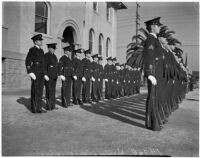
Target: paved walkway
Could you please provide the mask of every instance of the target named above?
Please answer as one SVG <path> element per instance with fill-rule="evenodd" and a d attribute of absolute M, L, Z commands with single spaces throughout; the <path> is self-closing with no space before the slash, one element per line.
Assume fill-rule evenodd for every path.
<path fill-rule="evenodd" d="M 56 111 L 52 111 L 44 114 L 33 114 L 28 110 L 30 105 L 29 93 L 20 91 L 21 92 L 3 92 L 2 99 L 2 152 L 3 156 L 34 155 L 159 155 L 182 156 L 198 156 L 199 152 L 199 97 L 198 88 L 187 94 L 186 98 L 176 111 L 171 115 L 169 121 L 161 132 L 155 132 L 148 130 L 144 127 L 145 113 L 145 106 L 146 94 L 144 93 L 139 95 L 123 98 L 119 100 L 113 100 L 103 103 L 81 106 L 74 106 L 67 109 L 61 107 L 59 98 L 56 105 L 60 108 Z"/>

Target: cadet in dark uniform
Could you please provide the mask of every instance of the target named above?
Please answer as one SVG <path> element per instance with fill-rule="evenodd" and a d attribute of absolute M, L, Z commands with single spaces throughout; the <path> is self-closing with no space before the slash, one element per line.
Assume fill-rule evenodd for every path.
<path fill-rule="evenodd" d="M 139 66 L 137 69 L 137 80 L 136 89 L 136 93 L 139 94 L 140 93 L 140 89 L 141 77 L 141 70 L 140 72 L 141 68 Z"/>
<path fill-rule="evenodd" d="M 157 34 L 159 33 L 161 24 L 159 20 L 160 20 L 160 17 L 145 22 L 147 30 L 150 32 L 147 37 L 144 47 L 144 66 L 145 76 L 148 80 L 148 93 L 146 105 L 146 120 L 145 124 L 147 128 L 151 129 L 154 131 L 160 131 L 162 127 L 162 121 L 160 115 L 157 101 L 158 99 L 157 95 L 157 91 L 156 86 L 159 79 L 157 78 L 156 77 L 156 73 L 158 70 L 159 66 L 156 66 L 155 61 L 156 57 L 160 58 L 160 53 L 159 55 L 161 45 L 160 44 L 157 38 Z"/>
<path fill-rule="evenodd" d="M 120 75 L 120 67 L 119 63 L 117 63 L 115 64 L 116 68 L 116 98 L 119 99 L 121 92 L 121 88 Z"/>
<path fill-rule="evenodd" d="M 56 83 L 58 75 L 57 68 L 58 60 L 55 54 L 54 55 L 57 43 L 46 44 L 48 45 L 47 46 L 49 51 L 44 55 L 44 63 L 45 67 L 44 71 L 45 77 L 44 75 L 45 80 L 46 94 L 46 98 L 47 108 L 45 109 L 50 110 L 57 109 L 59 108 L 55 107 L 55 99 L 56 87 Z"/>
<path fill-rule="evenodd" d="M 91 85 L 90 87 L 91 76 L 92 78 L 91 73 L 91 62 L 90 60 L 91 56 L 91 52 L 88 48 L 88 50 L 84 51 L 85 55 L 85 57 L 82 61 L 83 65 L 83 76 L 82 80 L 83 82 L 82 97 L 83 103 L 92 103 L 91 100 L 90 95 L 91 97 L 90 93 L 90 89 Z"/>
<path fill-rule="evenodd" d="M 74 75 L 73 79 L 74 77 L 73 88 L 73 102 L 75 105 L 80 104 L 78 105 L 83 105 L 82 100 L 80 99 L 82 84 L 83 70 L 83 66 L 81 60 L 82 49 L 79 49 L 74 51 L 75 55 L 73 60 L 74 70 Z"/>
<path fill-rule="evenodd" d="M 103 98 L 103 85 L 104 71 L 102 63 L 103 58 L 102 60 L 102 56 L 98 56 L 98 63 L 99 71 L 98 82 L 98 86 L 97 90 L 98 88 L 97 93 L 98 91 L 97 95 L 99 101 L 100 99 L 100 102 Z"/>
<path fill-rule="evenodd" d="M 116 65 L 117 60 L 116 57 L 112 59 L 112 74 L 111 78 L 112 76 L 111 85 L 111 98 L 116 99 L 116 79 L 117 81 L 116 76 L 116 72 L 117 74 L 115 63 Z"/>
<path fill-rule="evenodd" d="M 96 54 L 92 56 L 93 60 L 93 62 L 91 64 L 91 68 L 92 72 L 91 74 L 93 79 L 92 84 L 92 88 L 91 95 L 92 101 L 97 102 L 98 102 L 97 94 L 98 92 L 98 81 L 99 71 L 98 58 L 98 54 Z"/>
<path fill-rule="evenodd" d="M 71 60 L 72 54 L 72 46 L 68 44 L 68 46 L 64 47 L 64 55 L 60 58 L 58 66 L 58 70 L 60 77 L 62 81 L 61 95 L 62 101 L 62 106 L 66 108 L 69 106 L 70 106 L 71 91 L 72 81 L 74 75 L 72 59 Z"/>
<path fill-rule="evenodd" d="M 46 112 L 46 111 L 42 109 L 42 101 L 44 82 L 44 52 L 41 48 L 42 44 L 42 36 L 43 35 L 39 34 L 37 35 L 36 35 L 31 38 L 33 41 L 35 45 L 34 47 L 30 48 L 25 61 L 27 72 L 31 78 L 31 112 L 34 113 L 41 113 Z"/>
<path fill-rule="evenodd" d="M 129 72 L 128 67 L 129 67 L 127 63 L 126 62 L 124 70 L 125 82 L 125 88 L 124 93 L 125 91 L 125 96 L 128 96 L 129 94 L 129 82 L 130 84 L 129 76 Z"/>
<path fill-rule="evenodd" d="M 124 93 L 125 83 L 124 68 L 124 64 L 121 64 L 120 67 L 120 77 L 119 81 L 120 79 L 121 91 L 120 96 L 123 97 L 124 97 Z"/>
<path fill-rule="evenodd" d="M 113 71 L 112 66 L 112 57 L 108 57 L 107 59 L 107 63 L 104 67 L 104 71 L 105 85 L 105 99 L 111 99 L 111 91 L 112 77 L 112 69 Z"/>

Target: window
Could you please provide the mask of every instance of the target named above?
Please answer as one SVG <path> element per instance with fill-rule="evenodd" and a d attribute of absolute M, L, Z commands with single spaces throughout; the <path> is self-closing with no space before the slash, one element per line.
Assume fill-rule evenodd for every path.
<path fill-rule="evenodd" d="M 111 52 L 110 51 L 111 47 L 111 43 L 110 38 L 107 38 L 106 43 L 106 57 L 108 57 L 109 56 Z"/>
<path fill-rule="evenodd" d="M 99 36 L 99 55 L 102 55 L 103 41 L 103 35 L 101 33 Z"/>
<path fill-rule="evenodd" d="M 97 11 L 98 6 L 97 2 L 93 2 L 93 10 L 97 12 L 98 10 Z"/>
<path fill-rule="evenodd" d="M 90 29 L 89 34 L 89 48 L 91 51 L 92 52 L 93 52 L 93 48 L 94 38 L 94 30 L 92 29 Z"/>
<path fill-rule="evenodd" d="M 110 21 L 110 6 L 109 8 L 108 4 L 107 2 L 106 11 L 107 20 Z"/>
<path fill-rule="evenodd" d="M 35 2 L 35 32 L 37 32 L 47 34 L 48 16 L 48 7 L 46 3 L 44 2 Z"/>

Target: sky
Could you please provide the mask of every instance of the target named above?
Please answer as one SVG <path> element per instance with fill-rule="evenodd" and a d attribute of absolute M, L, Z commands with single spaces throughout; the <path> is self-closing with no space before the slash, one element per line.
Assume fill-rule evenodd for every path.
<path fill-rule="evenodd" d="M 161 17 L 161 23 L 168 26 L 170 30 L 172 30 L 176 32 L 174 36 L 182 42 L 182 46 L 180 48 L 184 50 L 183 58 L 185 59 L 186 53 L 188 57 L 188 66 L 191 71 L 199 71 L 199 6 L 198 2 L 139 2 L 140 7 L 139 10 L 140 20 L 140 24 L 139 28 L 141 27 L 145 28 L 144 21 L 150 20 L 156 17 Z M 119 58 L 119 62 L 121 63 L 125 62 L 125 57 L 127 44 L 131 42 L 131 38 L 136 34 L 136 25 L 135 23 L 136 19 L 135 14 L 136 16 L 136 2 L 122 2 L 129 8 L 127 9 L 117 11 L 117 57 Z"/>

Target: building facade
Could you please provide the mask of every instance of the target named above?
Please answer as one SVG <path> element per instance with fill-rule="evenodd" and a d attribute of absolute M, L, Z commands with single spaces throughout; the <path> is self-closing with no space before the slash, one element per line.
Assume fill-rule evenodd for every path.
<path fill-rule="evenodd" d="M 58 60 L 63 54 L 63 48 L 66 42 L 74 43 L 80 46 L 84 49 L 91 49 L 93 54 L 102 54 L 105 64 L 107 55 L 108 56 L 116 57 L 116 41 L 117 37 L 116 26 L 117 21 L 116 18 L 116 12 L 120 9 L 126 9 L 126 6 L 120 2 L 43 2 L 3 2 L 2 5 L 3 16 L 2 21 L 2 88 L 30 88 L 30 80 L 26 72 L 25 63 L 25 59 L 29 49 L 33 44 L 31 37 L 36 34 L 42 33 L 43 37 L 43 50 L 47 52 L 46 44 L 54 42 L 58 43 L 56 53 Z"/>

